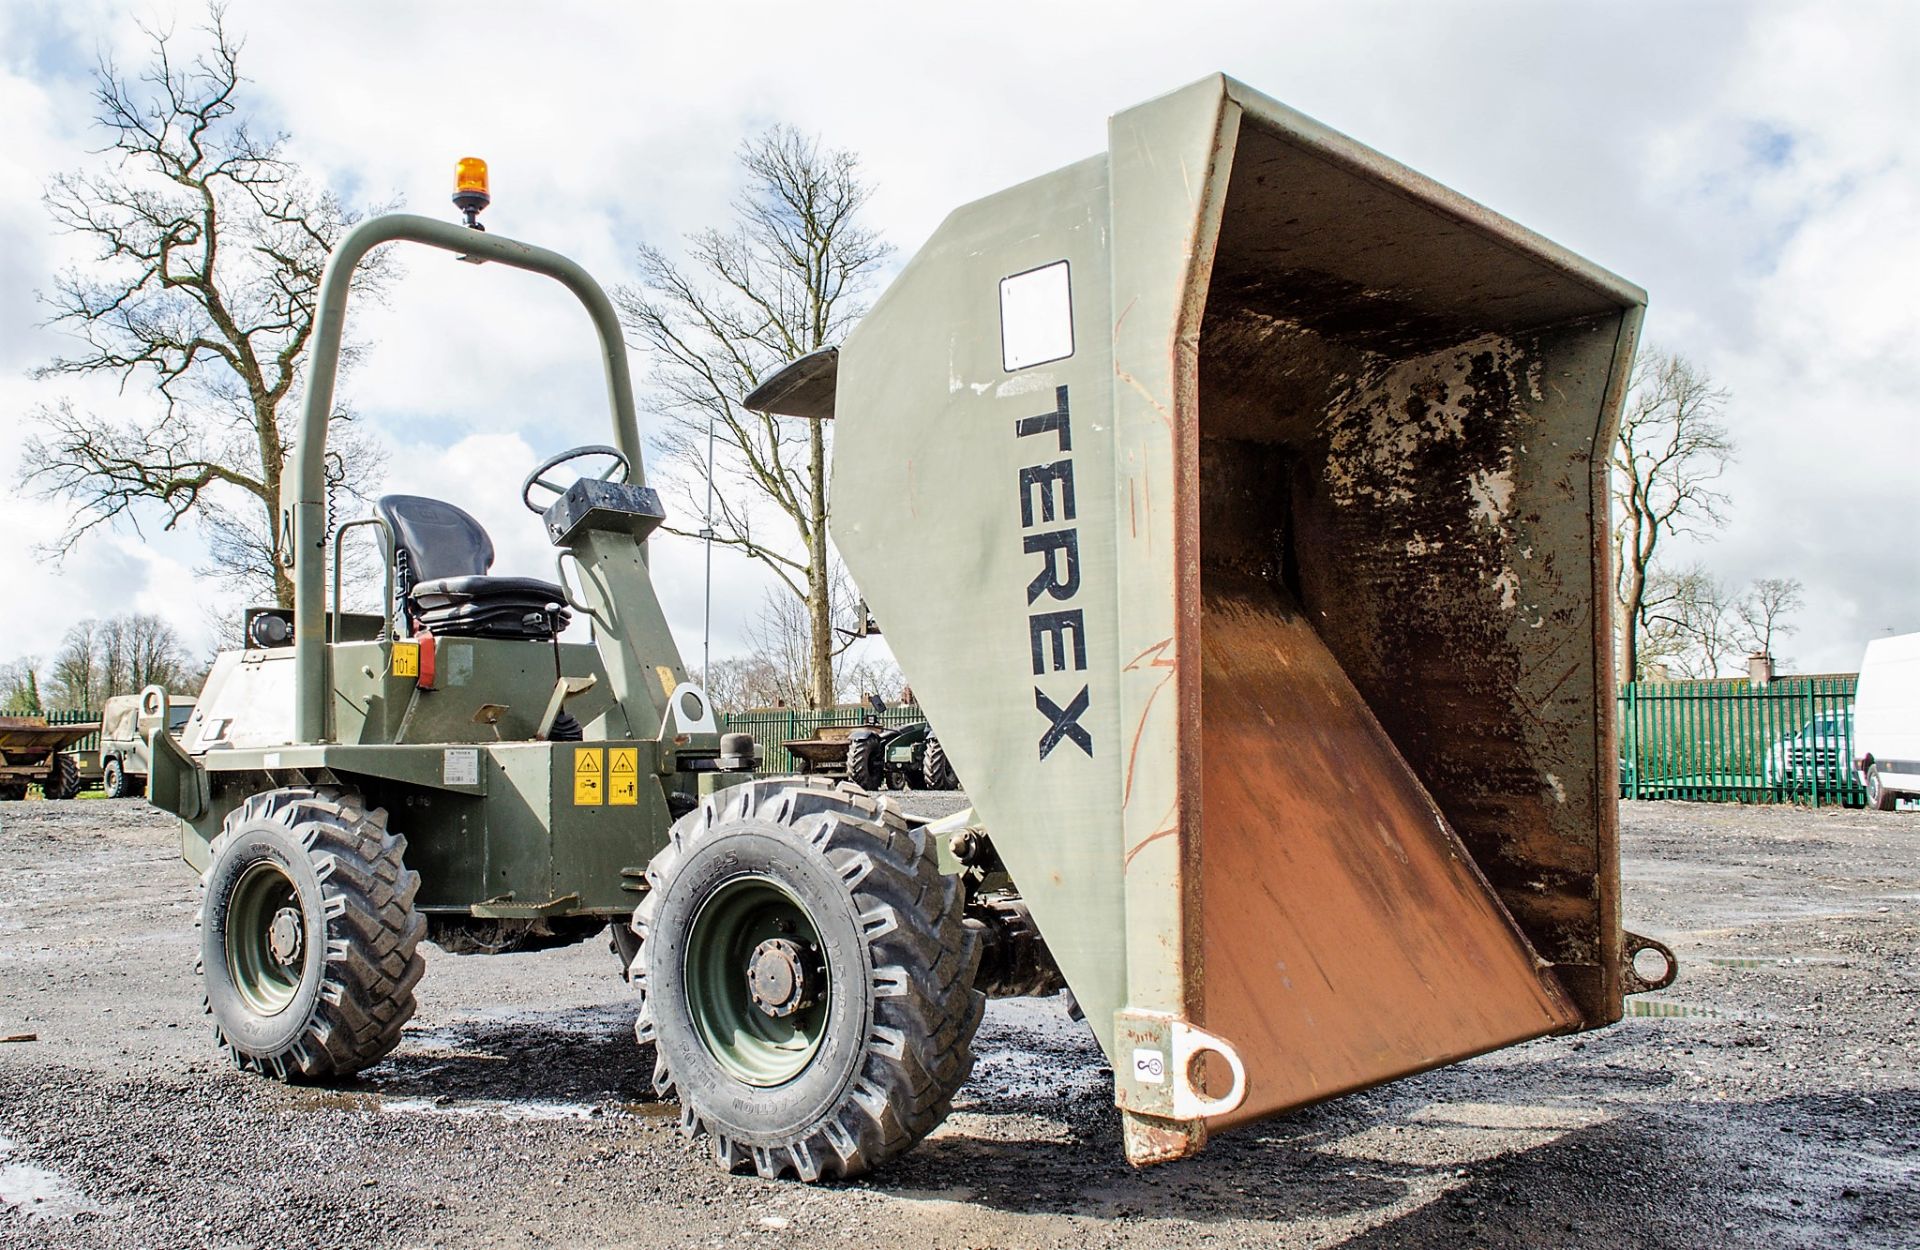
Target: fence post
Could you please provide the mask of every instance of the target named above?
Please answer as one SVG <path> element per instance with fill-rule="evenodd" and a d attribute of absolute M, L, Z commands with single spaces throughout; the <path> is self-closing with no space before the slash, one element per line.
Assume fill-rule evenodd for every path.
<path fill-rule="evenodd" d="M 1807 709 L 1807 728 L 1804 732 L 1811 735 L 1810 744 L 1806 752 L 1811 760 L 1810 770 L 1812 781 L 1811 801 L 1816 810 L 1820 805 L 1820 760 L 1819 745 L 1821 738 L 1818 719 L 1818 707 L 1815 692 L 1817 682 L 1810 679 L 1807 683 L 1806 705 Z"/>
<path fill-rule="evenodd" d="M 1630 797 L 1636 800 L 1640 798 L 1641 785 L 1638 743 L 1637 682 L 1629 681 L 1626 686 L 1625 704 L 1626 738 L 1625 758 L 1629 776 Z"/>

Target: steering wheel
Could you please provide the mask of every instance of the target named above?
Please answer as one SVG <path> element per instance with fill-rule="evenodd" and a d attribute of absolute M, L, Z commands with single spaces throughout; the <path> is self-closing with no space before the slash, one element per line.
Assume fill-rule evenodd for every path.
<path fill-rule="evenodd" d="M 594 475 L 600 480 L 626 482 L 630 480 L 631 465 L 626 455 L 614 447 L 603 445 L 586 445 L 564 451 L 546 460 L 532 471 L 523 485 L 522 503 L 537 515 L 543 515 L 552 502 L 565 494 L 572 482 L 564 486 L 548 478 L 548 474 L 562 465 L 572 461 L 603 457 L 610 461 L 604 471 Z M 536 503 L 533 496 L 536 486 L 552 496 L 543 503 Z M 586 471 L 580 471 L 574 480 L 590 476 Z"/>

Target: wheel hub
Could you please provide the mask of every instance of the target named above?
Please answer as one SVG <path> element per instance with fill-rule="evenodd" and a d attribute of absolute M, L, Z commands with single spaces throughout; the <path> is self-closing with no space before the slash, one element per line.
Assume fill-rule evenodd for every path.
<path fill-rule="evenodd" d="M 760 942 L 753 952 L 747 968 L 748 989 L 755 1006 L 768 1017 L 778 1018 L 789 1016 L 814 1005 L 818 1000 L 823 971 L 817 953 L 788 938 L 772 938 Z"/>
<path fill-rule="evenodd" d="M 298 908 L 288 906 L 278 909 L 270 923 L 268 933 L 269 950 L 275 960 L 284 967 L 292 967 L 300 961 L 303 947 L 302 918 Z"/>

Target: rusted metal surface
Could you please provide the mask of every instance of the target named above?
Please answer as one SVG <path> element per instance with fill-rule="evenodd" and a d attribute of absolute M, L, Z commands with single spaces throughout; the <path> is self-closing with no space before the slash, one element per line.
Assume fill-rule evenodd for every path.
<path fill-rule="evenodd" d="M 44 761 L 46 757 L 99 730 L 99 722 L 50 725 L 41 717 L 0 716 L 0 754 L 9 763 L 24 763 L 36 760 Z"/>
<path fill-rule="evenodd" d="M 1577 1024 L 1580 1018 L 1552 975 L 1544 971 L 1449 827 L 1325 645 L 1283 589 L 1238 569 L 1210 567 L 1205 574 L 1201 860 L 1203 1000 L 1199 1022 L 1233 1042 L 1253 1075 L 1247 1099 L 1227 1122 L 1249 1118 Z"/>
<path fill-rule="evenodd" d="M 796 758 L 803 761 L 810 770 L 844 766 L 848 753 L 852 733 L 857 729 L 873 729 L 871 725 L 820 726 L 812 738 L 787 740 L 780 744 Z"/>
<path fill-rule="evenodd" d="M 1607 734 L 1604 549 L 1607 501 L 1601 472 L 1615 408 L 1621 343 L 1638 323 L 1613 289 L 1515 248 L 1492 214 L 1418 200 L 1250 117 L 1241 128 L 1198 351 L 1202 404 L 1193 428 L 1200 546 L 1243 545 L 1238 559 L 1297 598 L 1315 630 L 1540 956 L 1552 965 L 1589 1026 L 1618 1019 L 1617 835 L 1603 748 Z"/>

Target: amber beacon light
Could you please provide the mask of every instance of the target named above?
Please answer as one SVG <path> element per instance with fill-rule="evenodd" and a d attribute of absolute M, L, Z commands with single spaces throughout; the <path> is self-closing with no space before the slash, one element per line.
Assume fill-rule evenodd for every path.
<path fill-rule="evenodd" d="M 482 159 L 475 157 L 463 157 L 456 164 L 456 188 L 451 200 L 463 213 L 465 226 L 484 231 L 477 217 L 490 203 L 487 163 Z"/>

